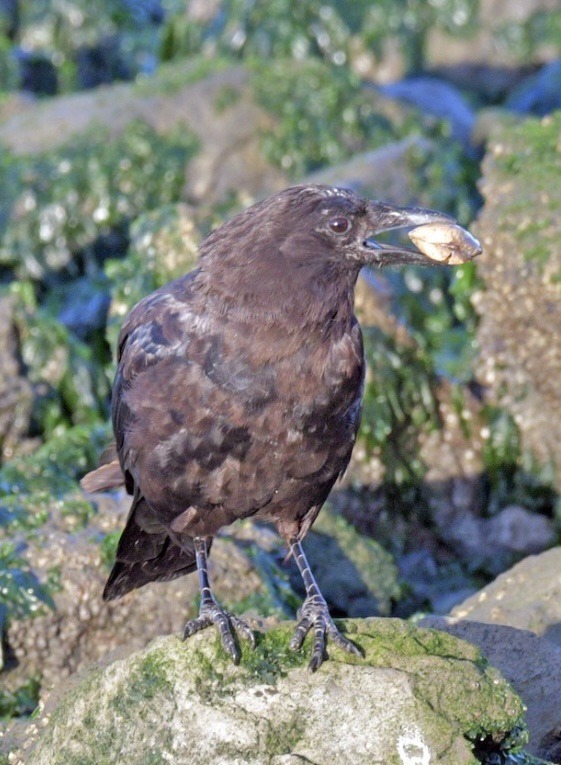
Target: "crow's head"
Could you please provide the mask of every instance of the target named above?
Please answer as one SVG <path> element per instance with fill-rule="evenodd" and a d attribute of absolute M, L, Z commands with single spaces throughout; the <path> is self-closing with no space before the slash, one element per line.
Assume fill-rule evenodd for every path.
<path fill-rule="evenodd" d="M 282 226 L 279 236 L 283 242 L 281 247 L 284 251 L 300 253 L 316 250 L 326 257 L 356 268 L 365 265 L 385 266 L 411 264 L 427 265 L 435 262 L 417 249 L 378 242 L 375 238 L 378 234 L 394 229 L 423 226 L 429 224 L 454 224 L 454 220 L 447 215 L 427 209 L 398 207 L 381 202 L 365 200 L 350 190 L 321 185 L 292 187 L 280 193 L 276 198 L 282 209 Z"/>
<path fill-rule="evenodd" d="M 363 199 L 350 190 L 321 185 L 301 185 L 288 188 L 250 207 L 212 233 L 202 245 L 200 252 L 201 263 L 228 269 L 233 267 L 239 272 L 259 271 L 265 266 L 267 282 L 280 277 L 283 270 L 296 268 L 300 273 L 308 266 L 310 277 L 329 263 L 331 274 L 336 270 L 357 273 L 363 265 L 386 266 L 409 264 L 434 265 L 437 261 L 446 262 L 445 257 L 430 258 L 415 248 L 377 242 L 375 237 L 382 232 L 400 228 L 425 226 L 433 230 L 460 231 L 458 251 L 464 245 L 473 248 L 467 259 L 478 253 L 479 243 L 455 224 L 453 218 L 438 212 L 412 207 L 401 207 Z M 436 252 L 442 243 L 432 240 L 432 252 Z"/>

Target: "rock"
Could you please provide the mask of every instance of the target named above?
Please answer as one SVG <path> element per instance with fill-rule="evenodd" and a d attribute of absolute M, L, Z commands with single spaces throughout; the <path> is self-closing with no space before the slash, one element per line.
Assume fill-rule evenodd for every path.
<path fill-rule="evenodd" d="M 36 103 L 37 99 L 28 93 L 20 91 L 15 91 L 7 93 L 3 93 L 0 105 L 0 125 L 7 119 L 28 109 L 32 109 Z"/>
<path fill-rule="evenodd" d="M 397 620 L 347 621 L 344 627 L 364 649 L 367 657 L 361 660 L 330 647 L 332 659 L 313 675 L 305 667 L 310 642 L 300 654 L 286 649 L 294 624 L 285 624 L 261 636 L 254 653 L 244 644 L 242 662 L 237 668 L 225 658 L 216 634 L 200 633 L 184 644 L 174 636 L 157 639 L 142 652 L 88 672 L 59 702 L 48 702 L 42 716 L 27 729 L 24 748 L 10 760 L 15 765 L 28 761 L 40 765 L 85 761 L 107 765 L 125 761 L 140 763 L 171 761 L 220 765 L 305 762 L 350 764 L 439 762 L 443 765 L 472 765 L 475 761 L 473 747 L 498 753 L 509 748 L 509 733 L 521 722 L 522 704 L 496 670 L 488 666 L 475 647 L 440 632 L 421 630 Z"/>
<path fill-rule="evenodd" d="M 477 16 L 472 33 L 467 32 L 460 36 L 438 28 L 432 29 L 426 41 L 427 68 L 471 63 L 492 65 L 496 69 L 515 67 L 520 64 L 527 65 L 529 56 L 526 47 L 520 44 L 512 44 L 512 39 L 523 40 L 525 35 L 530 36 L 528 30 L 533 18 L 551 10 L 552 6 L 550 0 L 481 0 L 477 5 Z M 533 60 L 543 60 L 551 56 L 551 48 L 541 34 L 537 38 L 532 53 Z M 461 17 L 465 17 L 469 11 L 462 8 Z"/>
<path fill-rule="evenodd" d="M 380 91 L 386 96 L 407 102 L 415 106 L 424 113 L 432 115 L 447 122 L 450 126 L 451 135 L 462 144 L 466 151 L 472 152 L 471 135 L 475 119 L 475 113 L 458 89 L 443 80 L 436 77 L 421 76 L 407 79 L 381 86 Z"/>
<path fill-rule="evenodd" d="M 33 396 L 32 423 L 44 439 L 50 439 L 58 428 L 58 435 L 71 425 L 99 425 L 107 418 L 107 398 L 109 390 L 109 382 L 96 355 L 97 348 L 93 342 L 83 342 L 42 307 L 36 305 L 33 297 L 29 302 L 29 290 L 22 285 L 23 298 L 19 301 L 15 315 L 21 357 L 25 367 L 27 380 L 32 384 Z M 103 287 L 98 283 L 100 302 L 107 304 L 107 298 L 103 298 Z"/>
<path fill-rule="evenodd" d="M 475 146 L 482 147 L 495 135 L 505 128 L 515 125 L 519 125 L 525 118 L 522 116 L 498 106 L 493 106 L 480 109 L 477 113 L 472 133 L 472 141 Z"/>
<path fill-rule="evenodd" d="M 233 67 L 204 76 L 214 65 L 200 61 L 162 66 L 157 74 L 133 84 L 116 84 L 40 102 L 6 119 L 0 126 L 0 144 L 17 155 L 37 154 L 56 149 L 95 126 L 109 129 L 113 139 L 121 134 L 128 124 L 136 120 L 144 122 L 162 136 L 180 129 L 191 131 L 199 140 L 199 153 L 190 166 L 185 189 L 186 198 L 211 204 L 217 200 L 224 201 L 231 193 L 254 197 L 286 186 L 285 176 L 264 159 L 261 149 L 261 131 L 270 128 L 270 117 L 255 103 L 248 84 L 249 74 L 240 67 Z"/>
<path fill-rule="evenodd" d="M 83 46 L 76 51 L 76 68 L 77 90 L 83 90 L 93 88 L 119 80 L 133 80 L 133 72 L 122 51 L 122 42 L 118 35 L 101 38 L 96 44 Z"/>
<path fill-rule="evenodd" d="M 478 272 L 486 287 L 474 294 L 473 301 L 480 318 L 477 336 L 479 345 L 478 378 L 486 387 L 487 401 L 511 412 L 521 433 L 523 449 L 533 453 L 540 463 L 556 466 L 561 477 L 561 390 L 558 384 L 561 374 L 561 345 L 557 334 L 561 322 L 561 254 L 557 245 L 561 234 L 561 184 L 560 179 L 561 157 L 559 142 L 561 114 L 540 120 L 529 119 L 521 124 L 503 128 L 494 134 L 484 161 L 481 188 L 485 202 L 477 223 L 476 234 L 482 241 L 485 254 L 477 261 Z"/>
<path fill-rule="evenodd" d="M 87 528 L 70 533 L 63 515 L 51 506 L 48 522 L 35 532 L 35 538 L 25 543 L 23 554 L 40 580 L 45 582 L 50 571 L 57 570 L 60 587 L 53 594 L 55 609 L 45 611 L 31 620 L 12 620 L 5 638 L 18 666 L 2 679 L 7 686 L 15 687 L 27 677 L 39 675 L 47 687 L 55 684 L 85 664 L 98 659 L 110 650 L 130 641 L 133 647 L 141 647 L 155 635 L 179 629 L 185 592 L 176 591 L 159 592 L 153 603 L 135 598 L 114 604 L 102 604 L 101 593 L 108 570 L 102 563 L 101 543 L 105 532 L 113 531 L 126 516 L 128 504 L 126 497 L 121 502 L 110 496 L 102 496 L 98 504 L 98 514 Z"/>
<path fill-rule="evenodd" d="M 31 384 L 24 374 L 20 356 L 20 348 L 14 313 L 16 302 L 15 296 L 0 296 L 0 461 L 10 460 L 18 451 L 26 450 L 25 443 L 30 444 L 28 436 L 32 406 L 33 392 Z"/>
<path fill-rule="evenodd" d="M 501 624 L 532 631 L 561 647 L 561 547 L 556 547 L 540 554 L 528 557 L 518 563 L 476 594 L 455 607 L 451 613 L 452 617 L 487 623 Z"/>
<path fill-rule="evenodd" d="M 517 505 L 508 505 L 487 521 L 485 532 L 489 545 L 525 554 L 541 552 L 549 547 L 555 541 L 555 532 L 553 522 L 550 518 L 537 514 Z"/>
<path fill-rule="evenodd" d="M 412 136 L 368 152 L 361 153 L 342 163 L 316 171 L 308 176 L 307 180 L 311 183 L 316 183 L 347 187 L 366 197 L 383 199 L 398 204 L 409 204 L 414 194 L 412 187 L 417 184 L 411 176 L 411 154 L 429 156 L 436 148 L 431 140 L 417 136 Z"/>
<path fill-rule="evenodd" d="M 561 60 L 556 60 L 545 65 L 535 74 L 529 76 L 511 92 L 505 102 L 504 106 L 516 112 L 527 113 L 543 116 L 561 107 Z"/>
<path fill-rule="evenodd" d="M 79 89 L 93 87 L 112 78 L 131 78 L 140 72 L 145 73 L 156 65 L 160 36 L 149 28 L 163 23 L 164 15 L 160 0 L 144 0 L 140 3 L 133 0 L 121 0 L 117 12 L 110 5 L 102 4 L 98 7 L 84 0 L 69 0 L 64 7 L 53 4 L 40 8 L 32 4 L 23 6 L 16 2 L 10 3 L 17 7 L 10 38 L 18 43 L 22 51 L 37 58 L 40 54 L 51 63 L 65 89 L 70 87 Z M 3 0 L 2 6 L 8 4 L 10 0 Z"/>
<path fill-rule="evenodd" d="M 492 625 L 448 618 L 426 617 L 418 625 L 425 627 L 442 630 L 477 646 L 492 665 L 498 669 L 520 696 L 526 707 L 525 721 L 529 732 L 528 752 L 552 762 L 561 763 L 561 649 L 531 632 L 501 625 Z"/>
<path fill-rule="evenodd" d="M 60 308 L 58 314 L 58 321 L 82 340 L 90 338 L 94 331 L 105 329 L 110 300 L 109 289 L 107 282 L 88 277 L 82 277 L 63 284 L 53 290 L 54 296 L 60 300 Z"/>
<path fill-rule="evenodd" d="M 476 589 L 459 566 L 439 565 L 433 554 L 428 550 L 422 547 L 399 557 L 398 562 L 400 580 L 403 584 L 406 596 L 400 600 L 393 615 L 408 616 L 415 613 L 429 611 L 435 614 L 447 614 L 453 606 L 475 593 Z"/>
<path fill-rule="evenodd" d="M 400 140 L 390 142 L 380 148 L 356 154 L 349 160 L 317 171 L 308 176 L 307 180 L 312 183 L 323 183 L 348 187 L 367 198 L 380 199 L 403 206 L 413 205 L 437 208 L 442 205 L 442 193 L 450 199 L 452 195 L 448 193 L 458 181 L 458 164 L 453 158 L 447 157 L 447 161 L 442 161 L 442 142 L 417 135 L 412 135 Z M 430 168 L 434 170 L 437 165 L 442 175 L 437 189 L 419 180 Z"/>
<path fill-rule="evenodd" d="M 74 136 L 58 148 L 35 155 L 8 157 L 0 176 L 7 192 L 0 201 L 0 263 L 11 268 L 18 279 L 42 280 L 47 288 L 77 277 L 86 271 L 93 277 L 102 261 L 110 257 L 123 257 L 127 249 L 129 222 L 141 213 L 177 200 L 182 193 L 186 169 L 197 152 L 196 137 L 187 130 L 168 135 L 161 135 L 145 123 L 134 121 L 126 124 L 115 138 L 108 126 L 99 126 L 87 134 Z M 49 177 L 50 184 L 41 184 L 41 177 Z M 61 278 L 53 278 L 58 272 Z"/>
<path fill-rule="evenodd" d="M 436 525 L 438 536 L 454 549 L 473 567 L 481 566 L 496 575 L 513 563 L 522 554 L 526 555 L 542 551 L 551 545 L 556 537 L 552 520 L 522 507 L 514 505 L 506 507 L 490 518 L 477 515 L 478 507 L 455 504 L 446 493 L 440 495 L 433 491 L 427 499 L 433 511 L 433 519 Z"/>
<path fill-rule="evenodd" d="M 428 467 L 425 480 L 429 490 L 428 495 L 433 497 L 444 496 L 454 505 L 473 511 L 481 506 L 482 496 L 479 475 L 483 467 L 481 454 L 483 443 L 481 432 L 484 423 L 482 415 L 482 403 L 466 385 L 462 390 L 461 407 L 458 407 L 457 388 L 445 379 L 440 381 L 437 389 L 438 413 L 442 427 L 429 430 L 420 435 L 420 457 Z"/>
<path fill-rule="evenodd" d="M 19 65 L 19 86 L 22 91 L 38 96 L 53 96 L 58 92 L 59 86 L 57 71 L 49 56 L 37 51 L 28 51 L 22 48 L 16 48 L 15 55 Z"/>
<path fill-rule="evenodd" d="M 472 61 L 465 61 L 454 64 L 445 64 L 441 66 L 431 67 L 431 73 L 446 80 L 465 93 L 470 93 L 478 97 L 478 101 L 489 104 L 498 104 L 503 102 L 508 93 L 525 79 L 529 74 L 533 74 L 538 67 L 535 63 L 524 60 L 509 66 L 495 66 L 491 63 Z"/>

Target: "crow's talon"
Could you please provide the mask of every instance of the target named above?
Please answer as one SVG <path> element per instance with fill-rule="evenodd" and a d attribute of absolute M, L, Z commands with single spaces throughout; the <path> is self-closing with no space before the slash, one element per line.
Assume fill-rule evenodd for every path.
<path fill-rule="evenodd" d="M 311 629 L 312 623 L 309 619 L 303 617 L 299 622 L 293 635 L 289 645 L 291 650 L 295 651 L 299 650 L 302 646 L 304 642 L 306 636 L 310 629 Z"/>
<path fill-rule="evenodd" d="M 183 636 L 184 641 L 195 633 L 215 624 L 220 634 L 222 645 L 227 654 L 231 657 L 234 664 L 238 665 L 242 656 L 236 640 L 236 629 L 251 643 L 252 650 L 255 648 L 255 635 L 248 625 L 240 618 L 224 611 L 214 600 L 202 604 L 197 618 L 188 621 L 185 626 Z"/>
<path fill-rule="evenodd" d="M 197 632 L 202 630 L 206 628 L 212 624 L 212 620 L 206 617 L 201 617 L 194 619 L 190 620 L 186 623 L 184 628 L 183 639 L 185 640 Z"/>
<path fill-rule="evenodd" d="M 308 632 L 314 627 L 314 637 L 311 657 L 308 667 L 312 672 L 316 671 L 321 665 L 326 657 L 326 646 L 328 638 L 334 642 L 337 646 L 349 653 L 359 656 L 363 655 L 362 650 L 347 638 L 342 635 L 334 623 L 329 613 L 327 605 L 324 599 L 316 594 L 306 599 L 299 611 L 299 621 L 289 645 L 290 649 L 295 651 L 300 649 Z"/>
<path fill-rule="evenodd" d="M 243 620 L 236 616 L 231 614 L 227 615 L 232 626 L 243 635 L 244 638 L 248 640 L 252 648 L 255 649 L 256 643 L 255 635 L 253 631 Z"/>

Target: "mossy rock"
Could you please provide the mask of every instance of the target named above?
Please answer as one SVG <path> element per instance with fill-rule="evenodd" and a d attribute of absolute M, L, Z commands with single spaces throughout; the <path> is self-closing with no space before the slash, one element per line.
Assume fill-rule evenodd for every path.
<path fill-rule="evenodd" d="M 450 765 L 477 764 L 484 749 L 498 753 L 509 750 L 509 734 L 520 725 L 523 708 L 520 700 L 495 669 L 488 666 L 476 647 L 444 633 L 419 629 L 395 619 L 348 620 L 341 626 L 366 652 L 363 660 L 330 647 L 330 659 L 314 675 L 307 670 L 309 639 L 300 653 L 289 652 L 288 643 L 295 624 L 287 622 L 259 637 L 255 652 L 243 645 L 242 663 L 237 668 L 226 658 L 214 631 L 200 633 L 184 643 L 176 636 L 158 638 L 143 651 L 85 674 L 51 712 L 49 701 L 41 719 L 34 722 L 36 738 L 32 734 L 20 756 L 37 765 L 107 765 L 127 761 L 142 765 L 168 762 L 211 763 L 288 763 L 293 761 L 352 763 L 374 763 L 437 762 Z"/>
<path fill-rule="evenodd" d="M 391 614 L 392 601 L 397 601 L 401 594 L 398 579 L 398 571 L 391 555 L 375 540 L 362 535 L 340 515 L 333 512 L 328 508 L 323 508 L 312 530 L 303 543 L 306 554 L 321 590 L 333 613 L 355 617 Z M 294 586 L 299 582 L 299 575 L 294 576 Z"/>
<path fill-rule="evenodd" d="M 484 160 L 481 187 L 485 200 L 476 231 L 484 246 L 484 252 L 476 266 L 486 288 L 474 295 L 476 308 L 481 317 L 477 337 L 480 350 L 478 377 L 487 389 L 487 401 L 509 412 L 520 430 L 522 451 L 533 453 L 542 465 L 549 463 L 557 468 L 557 489 L 561 464 L 561 396 L 558 382 L 561 371 L 561 349 L 557 332 L 561 323 L 561 258 L 558 243 L 561 232 L 561 146 L 559 142 L 561 115 L 558 113 L 540 120 L 531 119 L 517 125 L 499 126 L 493 136 Z"/>
<path fill-rule="evenodd" d="M 49 282 L 57 272 L 67 270 L 71 276 L 78 270 L 77 256 L 90 266 L 98 260 L 98 250 L 122 252 L 126 247 L 128 222 L 142 212 L 179 199 L 184 181 L 185 169 L 196 152 L 197 140 L 185 127 L 175 129 L 163 136 L 142 120 L 130 121 L 119 136 L 113 137 L 109 128 L 98 126 L 70 139 L 65 145 L 36 155 L 18 156 L 4 151 L 0 165 L 0 181 L 9 192 L 0 206 L 0 265 L 13 270 L 15 277 Z"/>

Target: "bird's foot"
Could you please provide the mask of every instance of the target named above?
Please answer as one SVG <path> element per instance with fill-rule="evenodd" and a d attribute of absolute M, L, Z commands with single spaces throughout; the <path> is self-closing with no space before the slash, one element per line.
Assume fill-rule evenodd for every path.
<path fill-rule="evenodd" d="M 290 643 L 290 648 L 295 651 L 300 649 L 308 632 L 314 627 L 314 638 L 311 657 L 308 667 L 312 672 L 316 671 L 323 662 L 326 655 L 326 644 L 328 638 L 345 651 L 358 656 L 363 656 L 362 650 L 351 641 L 342 635 L 331 618 L 326 601 L 321 595 L 313 595 L 306 598 L 298 613 L 299 620 L 295 631 Z"/>
<path fill-rule="evenodd" d="M 253 632 L 247 624 L 240 618 L 223 610 L 215 600 L 208 600 L 201 603 L 198 617 L 187 622 L 184 629 L 183 638 L 185 640 L 197 632 L 215 624 L 221 637 L 221 641 L 224 649 L 236 665 L 240 662 L 241 654 L 236 638 L 236 629 L 250 642 L 252 648 L 255 649 L 255 637 Z"/>

